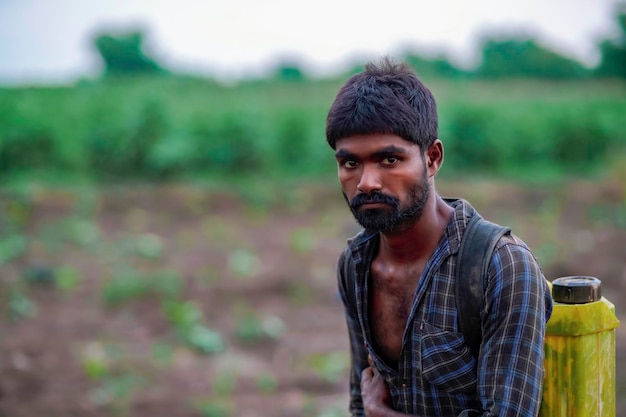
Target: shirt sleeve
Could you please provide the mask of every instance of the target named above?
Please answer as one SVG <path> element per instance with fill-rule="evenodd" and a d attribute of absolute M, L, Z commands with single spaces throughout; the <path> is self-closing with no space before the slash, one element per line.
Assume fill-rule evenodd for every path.
<path fill-rule="evenodd" d="M 496 249 L 489 268 L 489 277 L 481 319 L 483 330 L 483 338 L 478 363 L 478 393 L 484 410 L 479 414 L 469 412 L 460 416 L 505 417 L 537 416 L 541 402 L 544 373 L 544 344 L 546 324 L 552 312 L 552 301 L 548 286 L 538 263 L 528 248 L 515 237 L 507 237 Z"/>
<path fill-rule="evenodd" d="M 338 287 L 340 296 L 344 306 L 345 314 L 350 342 L 350 358 L 351 356 L 350 371 L 349 410 L 351 416 L 364 416 L 360 385 L 361 372 L 368 366 L 367 357 L 367 351 L 364 344 L 364 339 L 359 322 L 356 304 L 356 298 L 354 280 L 349 277 L 344 276 L 345 272 L 346 253 L 344 252 L 340 257 L 337 266 Z"/>

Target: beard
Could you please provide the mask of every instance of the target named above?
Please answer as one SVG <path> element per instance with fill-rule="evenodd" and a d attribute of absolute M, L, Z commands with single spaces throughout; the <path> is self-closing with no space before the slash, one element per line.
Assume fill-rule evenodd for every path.
<path fill-rule="evenodd" d="M 402 207 L 399 199 L 395 197 L 379 192 L 375 192 L 368 194 L 357 194 L 352 201 L 349 201 L 345 193 L 343 194 L 357 222 L 366 229 L 386 233 L 392 232 L 414 223 L 420 219 L 429 196 L 430 192 L 430 185 L 425 174 L 423 180 L 415 185 L 408 193 L 409 203 L 407 207 Z M 359 209 L 365 203 L 383 203 L 390 207 L 371 209 Z"/>

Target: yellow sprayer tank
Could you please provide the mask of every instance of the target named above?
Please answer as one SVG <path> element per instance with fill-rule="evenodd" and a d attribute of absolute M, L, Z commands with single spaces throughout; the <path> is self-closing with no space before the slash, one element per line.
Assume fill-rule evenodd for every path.
<path fill-rule="evenodd" d="M 619 325 L 614 305 L 602 296 L 600 291 L 601 283 L 597 278 L 580 276 L 558 278 L 552 281 L 552 292 L 554 303 L 553 313 L 547 324 L 545 347 L 545 376 L 542 402 L 540 412 L 540 417 L 615 417 L 616 408 L 615 361 L 615 330 Z"/>

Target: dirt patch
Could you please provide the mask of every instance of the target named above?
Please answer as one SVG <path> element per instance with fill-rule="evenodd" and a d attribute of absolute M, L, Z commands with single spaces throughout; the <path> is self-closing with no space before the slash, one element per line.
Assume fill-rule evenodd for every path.
<path fill-rule="evenodd" d="M 342 309 L 335 288 L 335 261 L 345 242 L 357 229 L 336 187 L 313 186 L 266 196 L 264 200 L 247 201 L 235 196 L 182 186 L 75 190 L 37 190 L 19 195 L 3 193 L 1 229 L 15 254 L 0 267 L 3 310 L 0 326 L 0 416 L 22 417 L 111 416 L 338 416 L 347 414 L 347 339 Z M 624 189 L 614 184 L 573 183 L 552 189 L 525 188 L 495 183 L 439 183 L 441 194 L 467 197 L 487 218 L 509 225 L 535 250 L 549 279 L 567 275 L 593 275 L 603 280 L 603 294 L 614 303 L 623 324 L 626 313 L 626 274 L 623 262 L 626 257 L 626 218 Z M 617 329 L 618 416 L 626 413 L 626 326 Z"/>

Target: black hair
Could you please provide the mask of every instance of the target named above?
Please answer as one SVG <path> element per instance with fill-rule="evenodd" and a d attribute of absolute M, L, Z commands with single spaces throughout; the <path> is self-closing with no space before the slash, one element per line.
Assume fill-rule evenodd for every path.
<path fill-rule="evenodd" d="M 421 82 L 413 69 L 404 62 L 397 62 L 388 57 L 384 57 L 377 63 L 371 62 L 366 65 L 364 71 L 350 77 L 340 89 L 328 113 L 326 123 L 326 136 L 329 145 L 334 149 L 339 139 L 357 135 L 380 134 L 393 134 L 418 145 L 423 152 L 438 138 L 438 117 L 435 99 L 429 89 Z"/>

